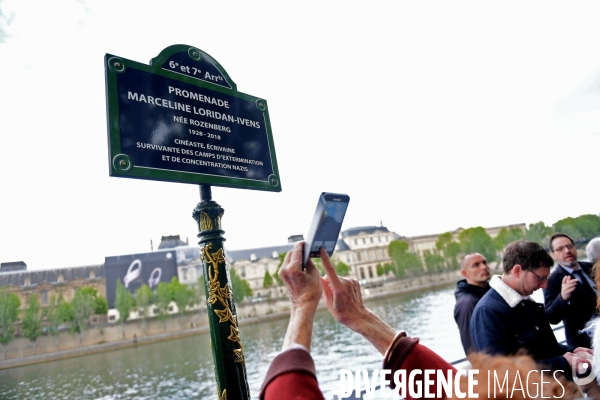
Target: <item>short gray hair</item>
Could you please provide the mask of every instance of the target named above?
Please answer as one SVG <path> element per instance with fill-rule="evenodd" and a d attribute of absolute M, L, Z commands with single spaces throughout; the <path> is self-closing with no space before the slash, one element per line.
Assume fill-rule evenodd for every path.
<path fill-rule="evenodd" d="M 596 237 L 589 242 L 586 247 L 586 252 L 589 259 L 592 263 L 596 262 L 598 260 L 600 253 L 600 237 Z"/>

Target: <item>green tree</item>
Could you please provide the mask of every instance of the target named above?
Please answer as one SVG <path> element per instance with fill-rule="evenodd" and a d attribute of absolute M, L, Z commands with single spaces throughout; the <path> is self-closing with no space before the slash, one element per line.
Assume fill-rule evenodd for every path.
<path fill-rule="evenodd" d="M 122 334 L 122 338 L 125 339 L 125 324 L 129 317 L 131 312 L 135 307 L 135 301 L 133 296 L 121 282 L 119 278 L 116 281 L 115 303 L 115 307 L 119 313 L 119 320 L 121 327 Z"/>
<path fill-rule="evenodd" d="M 59 335 L 60 333 L 59 329 L 60 325 L 70 320 L 70 305 L 63 300 L 62 293 L 57 296 L 55 295 L 50 295 L 49 304 L 47 311 L 48 332 L 55 337 L 56 347 L 57 351 L 59 348 Z"/>
<path fill-rule="evenodd" d="M 575 218 L 569 217 L 557 221 L 553 226 L 555 232 L 561 232 L 568 235 L 575 240 L 585 238 L 591 238 L 600 235 L 600 219 L 599 215 L 587 214 Z"/>
<path fill-rule="evenodd" d="M 467 254 L 476 252 L 481 254 L 490 262 L 496 261 L 497 257 L 496 252 L 496 245 L 491 237 L 483 227 L 474 227 L 463 230 L 459 233 L 458 238 L 463 253 Z"/>
<path fill-rule="evenodd" d="M 142 326 L 144 335 L 146 335 L 146 322 L 147 312 L 152 302 L 153 298 L 153 294 L 151 289 L 144 283 L 141 287 L 136 290 L 135 295 L 135 300 L 138 312 L 142 319 Z"/>
<path fill-rule="evenodd" d="M 14 323 L 18 320 L 20 303 L 19 297 L 16 294 L 12 293 L 5 289 L 0 289 L 0 342 L 3 346 L 4 359 L 6 359 L 6 350 L 8 345 L 14 338 Z"/>
<path fill-rule="evenodd" d="M 440 272 L 445 269 L 446 261 L 442 255 L 437 251 L 424 250 L 424 258 L 428 273 L 429 272 Z"/>
<path fill-rule="evenodd" d="M 408 250 L 409 246 L 407 242 L 402 240 L 392 240 L 388 246 L 388 253 L 394 264 L 394 273 L 398 278 L 402 278 L 407 274 L 410 276 L 415 275 L 419 275 L 424 272 L 423 265 L 419 256 L 409 251 Z"/>
<path fill-rule="evenodd" d="M 246 280 L 238 276 L 236 271 L 233 267 L 229 271 L 231 281 L 232 289 L 235 301 L 240 302 L 246 297 L 250 297 L 254 294 L 250 286 Z"/>
<path fill-rule="evenodd" d="M 71 330 L 72 333 L 78 332 L 79 336 L 80 346 L 82 346 L 83 334 L 87 326 L 90 317 L 94 311 L 94 300 L 90 291 L 84 289 L 86 288 L 79 288 L 75 293 L 74 297 L 70 304 L 71 312 L 71 321 L 72 319 Z"/>
<path fill-rule="evenodd" d="M 548 240 L 552 233 L 552 229 L 550 227 L 546 226 L 544 222 L 540 221 L 540 222 L 529 224 L 527 231 L 525 232 L 524 239 L 529 241 L 533 241 L 541 245 L 546 246 L 548 245 Z"/>
<path fill-rule="evenodd" d="M 169 317 L 168 310 L 170 303 L 173 299 L 173 295 L 170 284 L 165 282 L 160 282 L 157 286 L 155 298 L 155 303 L 158 308 L 159 313 L 158 316 L 161 321 L 162 321 L 164 330 L 166 333 L 166 319 Z"/>
<path fill-rule="evenodd" d="M 266 270 L 264 275 L 263 282 L 263 288 L 269 288 L 273 286 L 274 286 L 273 278 L 272 278 L 271 274 Z"/>
<path fill-rule="evenodd" d="M 36 353 L 37 338 L 42 334 L 42 316 L 40 311 L 41 307 L 37 294 L 32 294 L 29 298 L 22 324 L 23 336 L 33 342 L 34 356 Z"/>
<path fill-rule="evenodd" d="M 447 232 L 440 235 L 439 236 L 436 242 L 436 248 L 439 253 L 444 258 L 446 267 L 453 269 L 458 269 L 460 265 L 458 258 L 460 251 L 460 244 L 455 241 L 454 240 L 452 232 Z"/>
<path fill-rule="evenodd" d="M 349 275 L 350 267 L 346 264 L 343 262 L 339 260 L 332 260 L 335 267 L 336 273 L 340 276 L 347 276 Z"/>
<path fill-rule="evenodd" d="M 94 307 L 93 313 L 99 315 L 106 315 L 108 312 L 108 302 L 104 296 L 98 294 L 98 290 L 93 287 L 89 286 L 87 287 L 83 287 L 79 289 L 84 293 L 92 298 L 93 302 L 93 309 Z"/>
<path fill-rule="evenodd" d="M 187 285 L 180 283 L 176 277 L 173 277 L 170 283 L 174 301 L 177 305 L 180 316 L 180 325 L 181 325 L 185 311 L 186 307 L 189 306 L 192 299 L 196 296 L 192 289 L 187 286 Z"/>
<path fill-rule="evenodd" d="M 276 281 L 279 286 L 283 286 L 284 284 L 280 277 L 279 276 L 279 271 L 287 254 L 287 252 L 282 252 L 284 253 L 279 254 L 279 263 L 275 273 L 274 273 L 273 277 Z"/>
<path fill-rule="evenodd" d="M 502 250 L 508 244 L 517 240 L 524 238 L 524 232 L 520 228 L 516 227 L 511 228 L 510 230 L 503 226 L 494 240 L 497 250 Z"/>
<path fill-rule="evenodd" d="M 379 262 L 376 267 L 376 272 L 378 277 L 383 276 L 386 272 L 384 266 L 382 266 Z"/>

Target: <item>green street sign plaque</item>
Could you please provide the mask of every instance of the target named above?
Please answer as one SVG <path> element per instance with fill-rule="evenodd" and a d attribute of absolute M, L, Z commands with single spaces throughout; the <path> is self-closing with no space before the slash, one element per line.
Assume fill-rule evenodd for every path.
<path fill-rule="evenodd" d="M 109 160 L 109 172 L 111 176 L 280 192 L 281 185 L 266 100 L 238 92 L 236 85 L 217 61 L 199 49 L 185 45 L 173 45 L 165 49 L 147 65 L 109 54 L 105 58 Z"/>

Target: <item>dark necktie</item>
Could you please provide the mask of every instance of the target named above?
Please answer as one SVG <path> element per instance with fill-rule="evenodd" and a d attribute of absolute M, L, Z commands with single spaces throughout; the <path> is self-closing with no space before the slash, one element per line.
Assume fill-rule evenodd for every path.
<path fill-rule="evenodd" d="M 584 275 L 584 272 L 580 269 L 573 271 L 573 275 L 577 276 L 582 284 L 585 290 L 587 291 L 591 290 L 594 291 L 594 289 L 593 289 Z"/>

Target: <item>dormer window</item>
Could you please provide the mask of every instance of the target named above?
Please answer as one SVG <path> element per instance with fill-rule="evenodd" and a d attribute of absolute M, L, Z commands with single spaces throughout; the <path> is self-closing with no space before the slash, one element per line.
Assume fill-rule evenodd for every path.
<path fill-rule="evenodd" d="M 96 277 L 96 276 L 94 271 L 90 271 L 89 275 L 89 279 L 95 279 Z"/>
<path fill-rule="evenodd" d="M 273 251 L 272 254 L 272 258 L 278 258 L 279 255 L 277 251 Z"/>
<path fill-rule="evenodd" d="M 57 281 L 57 282 L 61 283 L 64 282 L 64 279 L 62 274 L 58 276 Z"/>
<path fill-rule="evenodd" d="M 29 278 L 25 278 L 24 281 L 24 286 L 31 286 L 31 282 Z"/>
<path fill-rule="evenodd" d="M 257 259 L 255 252 L 254 254 L 253 252 L 250 256 L 250 260 L 252 261 L 256 261 Z"/>

